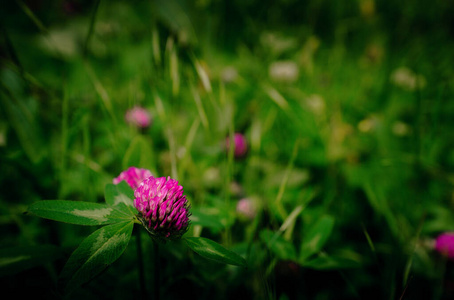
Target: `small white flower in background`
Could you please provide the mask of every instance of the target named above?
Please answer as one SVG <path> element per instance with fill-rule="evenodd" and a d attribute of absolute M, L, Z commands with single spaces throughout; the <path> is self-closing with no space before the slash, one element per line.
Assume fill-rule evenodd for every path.
<path fill-rule="evenodd" d="M 269 66 L 269 75 L 271 79 L 275 81 L 288 82 L 293 82 L 297 80 L 299 76 L 299 69 L 296 63 L 292 61 L 276 61 Z"/>
<path fill-rule="evenodd" d="M 315 94 L 313 94 L 311 95 L 305 99 L 305 103 L 309 110 L 316 114 L 320 114 L 324 112 L 325 108 L 325 102 L 322 96 Z"/>
<path fill-rule="evenodd" d="M 422 88 L 425 86 L 426 82 L 425 78 L 421 75 L 418 75 L 408 68 L 404 67 L 402 67 L 397 69 L 391 74 L 390 78 L 392 83 L 401 88 L 410 91 L 416 90 L 414 89 L 418 88 Z"/>
<path fill-rule="evenodd" d="M 362 120 L 358 123 L 358 128 L 360 131 L 365 133 L 373 131 L 378 125 L 378 119 L 374 117 L 369 117 Z"/>
<path fill-rule="evenodd" d="M 392 127 L 392 132 L 397 136 L 404 136 L 409 134 L 411 130 L 410 126 L 407 124 L 401 121 L 395 121 Z"/>
<path fill-rule="evenodd" d="M 203 179 L 203 183 L 208 187 L 215 187 L 220 185 L 222 181 L 221 180 L 221 174 L 219 168 L 213 167 L 208 167 L 204 172 L 202 177 Z"/>
<path fill-rule="evenodd" d="M 234 181 L 230 183 L 230 191 L 233 196 L 239 196 L 243 194 L 244 192 L 243 188 L 242 187 L 238 182 Z"/>
<path fill-rule="evenodd" d="M 229 83 L 233 82 L 238 78 L 238 74 L 237 70 L 233 67 L 231 66 L 227 66 L 229 67 L 224 68 L 221 73 L 221 78 L 224 83 Z"/>

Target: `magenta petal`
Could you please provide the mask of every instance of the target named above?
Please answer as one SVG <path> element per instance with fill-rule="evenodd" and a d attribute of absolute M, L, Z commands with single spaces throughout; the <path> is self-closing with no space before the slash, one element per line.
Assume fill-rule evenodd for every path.
<path fill-rule="evenodd" d="M 449 258 L 454 260 L 454 232 L 448 232 L 440 235 L 436 238 L 435 243 L 435 250 Z"/>

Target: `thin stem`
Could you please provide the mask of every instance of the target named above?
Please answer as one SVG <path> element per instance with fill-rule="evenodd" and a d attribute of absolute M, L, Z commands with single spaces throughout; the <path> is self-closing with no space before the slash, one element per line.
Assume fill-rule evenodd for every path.
<path fill-rule="evenodd" d="M 154 262 L 154 298 L 155 300 L 159 300 L 160 298 L 160 274 L 159 245 L 155 240 L 153 240 L 153 244 Z"/>
<path fill-rule="evenodd" d="M 88 50 L 88 46 L 90 39 L 93 34 L 94 29 L 94 25 L 96 20 L 98 10 L 101 0 L 97 0 L 95 4 L 94 10 L 92 15 L 91 18 L 89 27 L 87 35 L 85 41 L 83 51 L 83 56 L 86 57 L 87 55 Z"/>
<path fill-rule="evenodd" d="M 141 299 L 146 299 L 145 277 L 144 272 L 144 265 L 142 247 L 141 233 L 139 229 L 136 232 L 136 244 L 138 260 L 139 276 L 140 291 L 141 295 Z"/>

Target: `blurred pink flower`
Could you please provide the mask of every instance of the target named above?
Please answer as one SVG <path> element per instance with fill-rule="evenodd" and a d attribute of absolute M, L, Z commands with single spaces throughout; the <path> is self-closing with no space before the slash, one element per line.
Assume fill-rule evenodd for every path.
<path fill-rule="evenodd" d="M 246 139 L 243 134 L 239 133 L 235 133 L 234 136 L 234 155 L 237 159 L 238 158 L 244 157 L 247 152 L 248 148 Z M 230 140 L 228 136 L 226 139 L 226 150 L 228 151 L 230 147 Z"/>
<path fill-rule="evenodd" d="M 139 218 L 144 226 L 146 227 L 151 236 L 161 241 L 177 239 L 181 237 L 187 230 L 189 225 L 189 206 L 185 195 L 183 195 L 183 187 L 175 180 L 168 177 L 162 177 L 156 178 L 152 176 L 144 180 L 134 192 L 134 205 L 139 212 Z"/>
<path fill-rule="evenodd" d="M 242 198 L 244 199 L 239 200 L 236 207 L 237 213 L 247 218 L 252 219 L 256 216 L 256 210 L 254 204 L 251 199 L 246 198 Z"/>
<path fill-rule="evenodd" d="M 436 238 L 435 243 L 435 250 L 449 258 L 454 260 L 454 232 L 449 232 L 441 234 Z"/>
<path fill-rule="evenodd" d="M 142 181 L 148 177 L 152 176 L 152 174 L 149 170 L 133 167 L 131 167 L 126 170 L 122 172 L 121 172 L 119 176 L 113 179 L 113 183 L 115 184 L 119 184 L 122 180 L 125 180 L 134 191 L 139 185 Z"/>
<path fill-rule="evenodd" d="M 125 118 L 127 123 L 132 124 L 140 128 L 146 128 L 150 126 L 151 122 L 152 121 L 151 116 L 147 110 L 141 107 L 136 106 L 126 112 Z"/>

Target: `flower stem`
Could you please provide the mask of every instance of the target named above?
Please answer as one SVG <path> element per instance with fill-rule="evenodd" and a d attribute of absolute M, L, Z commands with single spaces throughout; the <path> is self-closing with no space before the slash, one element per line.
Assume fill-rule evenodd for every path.
<path fill-rule="evenodd" d="M 160 298 L 160 266 L 159 261 L 160 263 L 159 256 L 159 246 L 158 242 L 153 239 L 153 245 L 154 265 L 154 298 L 155 300 L 159 300 Z"/>
<path fill-rule="evenodd" d="M 141 234 L 140 230 L 136 230 L 136 244 L 138 260 L 139 274 L 139 281 L 140 287 L 141 299 L 146 299 L 146 292 L 145 283 L 143 255 L 142 248 Z"/>

